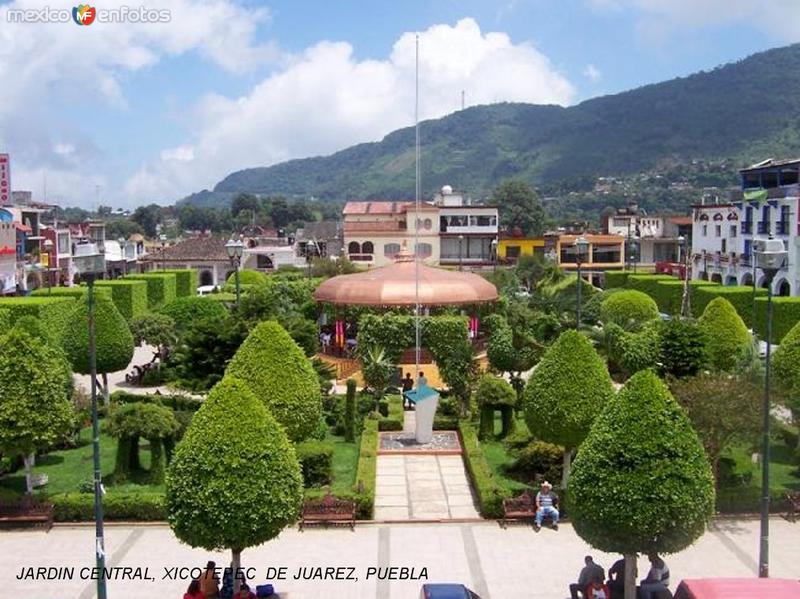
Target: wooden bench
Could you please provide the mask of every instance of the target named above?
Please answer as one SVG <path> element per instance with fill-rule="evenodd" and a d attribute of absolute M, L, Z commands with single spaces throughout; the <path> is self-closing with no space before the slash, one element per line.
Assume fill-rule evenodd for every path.
<path fill-rule="evenodd" d="M 50 503 L 40 502 L 25 495 L 21 500 L 14 502 L 0 502 L 0 527 L 5 528 L 21 528 L 29 526 L 39 528 L 44 528 L 49 531 L 53 523 L 54 506 Z"/>
<path fill-rule="evenodd" d="M 535 518 L 536 512 L 535 496 L 528 492 L 525 492 L 518 496 L 513 498 L 503 500 L 503 507 L 504 515 L 501 521 L 502 528 L 507 528 L 507 524 L 510 519 L 514 521 Z"/>
<path fill-rule="evenodd" d="M 786 494 L 787 506 L 788 504 L 787 519 L 791 522 L 796 522 L 798 514 L 800 514 L 800 491 L 795 491 Z"/>
<path fill-rule="evenodd" d="M 310 500 L 304 502 L 302 510 L 301 520 L 298 528 L 302 531 L 305 525 L 313 523 L 332 524 L 347 524 L 354 530 L 356 506 L 355 502 L 339 499 L 329 493 L 320 499 Z"/>

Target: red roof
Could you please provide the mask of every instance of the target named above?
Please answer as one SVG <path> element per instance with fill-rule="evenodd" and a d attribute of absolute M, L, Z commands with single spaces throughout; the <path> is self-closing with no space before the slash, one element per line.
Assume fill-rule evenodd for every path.
<path fill-rule="evenodd" d="M 683 580 L 676 591 L 675 599 L 781 599 L 800 596 L 800 581 L 795 580 L 750 578 L 721 578 L 717 579 L 691 579 Z"/>
<path fill-rule="evenodd" d="M 348 201 L 343 210 L 343 215 L 362 215 L 366 214 L 385 215 L 404 213 L 409 210 L 414 210 L 414 202 L 408 201 Z M 438 207 L 426 202 L 421 202 L 420 211 L 438 211 Z"/>

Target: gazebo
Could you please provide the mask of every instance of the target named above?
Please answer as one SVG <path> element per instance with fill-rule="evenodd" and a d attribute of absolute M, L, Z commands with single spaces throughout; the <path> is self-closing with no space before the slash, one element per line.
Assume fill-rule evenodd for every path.
<path fill-rule="evenodd" d="M 404 248 L 396 255 L 394 264 L 353 274 L 336 276 L 325 281 L 315 290 L 314 297 L 317 302 L 329 304 L 341 308 L 359 306 L 390 309 L 402 307 L 414 309 L 418 296 L 421 310 L 444 306 L 471 306 L 498 300 L 497 288 L 484 278 L 473 273 L 447 270 L 416 263 L 413 255 Z M 355 347 L 355 337 L 348 338 L 348 325 L 344 320 L 336 319 L 332 334 L 323 333 L 323 355 L 336 357 L 337 369 L 341 360 L 352 360 Z M 409 351 L 400 361 L 401 375 L 414 367 L 413 351 Z M 470 334 L 473 340 L 477 340 L 479 324 L 476 316 L 470 315 Z M 425 374 L 433 382 L 438 380 L 438 371 Z M 353 372 L 354 364 L 349 364 L 350 373 L 338 375 L 341 379 Z M 431 364 L 430 356 L 424 356 L 424 362 Z"/>

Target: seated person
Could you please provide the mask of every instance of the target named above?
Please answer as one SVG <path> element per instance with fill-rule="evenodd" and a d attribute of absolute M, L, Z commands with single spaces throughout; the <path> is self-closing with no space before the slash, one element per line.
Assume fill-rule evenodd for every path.
<path fill-rule="evenodd" d="M 549 482 L 545 481 L 541 485 L 541 490 L 537 493 L 535 501 L 537 509 L 535 519 L 535 531 L 540 530 L 543 518 L 550 517 L 553 523 L 552 530 L 558 530 L 558 523 L 559 513 L 557 507 L 558 498 L 556 494 L 552 493 L 552 486 Z"/>
<path fill-rule="evenodd" d="M 256 595 L 251 591 L 246 583 L 242 582 L 240 588 L 239 593 L 233 595 L 233 599 L 256 599 Z"/>
<path fill-rule="evenodd" d="M 193 579 L 190 584 L 186 592 L 183 597 L 183 599 L 205 599 L 205 595 L 200 588 L 200 579 Z"/>
<path fill-rule="evenodd" d="M 624 595 L 625 567 L 625 560 L 624 557 L 615 562 L 609 571 L 609 579 L 607 583 L 608 586 L 611 591 L 611 596 L 615 599 L 622 599 Z"/>
<path fill-rule="evenodd" d="M 585 594 L 586 599 L 610 599 L 611 595 L 609 587 L 603 583 L 603 576 L 596 576 L 591 583 L 591 584 L 586 587 Z"/>
<path fill-rule="evenodd" d="M 593 582 L 595 578 L 600 577 L 601 583 L 605 573 L 603 568 L 593 562 L 592 556 L 585 556 L 585 565 L 580 571 L 577 583 L 573 583 L 569 585 L 571 599 L 579 599 L 579 595 L 587 596 L 585 592 L 588 586 Z"/>
<path fill-rule="evenodd" d="M 669 592 L 668 585 L 669 587 L 670 574 L 669 569 L 662 558 L 653 553 L 648 556 L 651 566 L 647 576 L 641 583 L 638 593 L 639 599 L 655 599 L 659 593 L 665 592 Z"/>
<path fill-rule="evenodd" d="M 199 579 L 201 591 L 207 599 L 219 597 L 218 575 L 216 573 L 216 565 L 214 561 L 209 561 L 204 572 Z"/>

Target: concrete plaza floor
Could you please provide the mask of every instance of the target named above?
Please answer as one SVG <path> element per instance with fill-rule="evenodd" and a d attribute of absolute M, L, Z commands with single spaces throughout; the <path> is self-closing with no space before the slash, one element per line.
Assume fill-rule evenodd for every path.
<path fill-rule="evenodd" d="M 463 581 L 484 599 L 561 599 L 568 597 L 567 586 L 576 577 L 584 555 L 590 553 L 607 569 L 617 557 L 591 550 L 566 523 L 556 532 L 546 529 L 537 534 L 528 526 L 511 526 L 504 531 L 494 522 L 437 524 L 358 525 L 355 529 L 310 529 L 302 533 L 294 529 L 285 530 L 276 540 L 243 552 L 243 566 L 257 568 L 256 582 L 263 582 L 267 566 L 287 567 L 287 580 L 273 581 L 282 599 L 342 597 L 372 599 L 416 599 L 423 581 L 367 579 L 367 568 L 414 567 L 416 576 L 426 567 L 428 582 Z M 76 579 L 80 568 L 94 566 L 94 530 L 92 526 L 58 526 L 50 532 L 7 532 L 0 534 L 0 553 L 3 567 L 0 581 L 1 597 L 30 597 L 36 599 L 89 599 L 95 595 L 92 580 L 26 581 L 16 579 L 23 567 L 74 567 Z M 110 581 L 108 587 L 110 599 L 180 599 L 189 582 L 184 580 L 162 580 L 164 568 L 203 566 L 209 558 L 223 566 L 229 559 L 228 554 L 192 549 L 179 543 L 166 525 L 140 526 L 115 525 L 107 527 L 108 566 L 148 568 L 155 581 Z M 690 549 L 666 558 L 675 583 L 686 577 L 733 576 L 753 577 L 757 572 L 758 520 L 718 520 Z M 777 577 L 800 579 L 800 526 L 775 517 L 771 521 L 771 575 Z M 293 580 L 296 570 L 301 567 L 352 567 L 358 580 L 322 581 Z M 643 558 L 639 561 L 640 575 L 647 564 Z"/>

